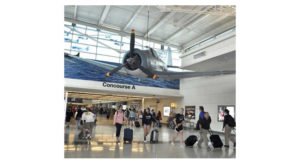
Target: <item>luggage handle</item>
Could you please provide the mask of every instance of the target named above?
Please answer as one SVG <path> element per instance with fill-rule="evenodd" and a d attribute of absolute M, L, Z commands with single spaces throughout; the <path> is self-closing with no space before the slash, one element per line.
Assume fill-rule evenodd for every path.
<path fill-rule="evenodd" d="M 127 128 L 131 129 L 131 127 L 127 124 L 126 123 L 125 128 Z"/>

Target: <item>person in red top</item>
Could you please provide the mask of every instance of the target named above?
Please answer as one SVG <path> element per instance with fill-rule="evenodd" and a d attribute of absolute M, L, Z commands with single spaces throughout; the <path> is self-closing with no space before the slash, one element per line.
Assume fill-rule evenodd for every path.
<path fill-rule="evenodd" d="M 122 110 L 122 106 L 120 105 L 118 109 L 115 113 L 114 115 L 114 119 L 113 123 L 116 127 L 116 141 L 117 143 L 120 142 L 119 138 L 121 129 L 123 124 L 123 121 L 126 120 L 127 120 L 127 119 L 124 112 Z"/>

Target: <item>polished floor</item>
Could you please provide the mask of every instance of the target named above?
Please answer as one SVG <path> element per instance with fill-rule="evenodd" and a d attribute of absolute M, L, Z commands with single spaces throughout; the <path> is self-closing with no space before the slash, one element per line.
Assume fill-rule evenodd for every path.
<path fill-rule="evenodd" d="M 179 136 L 176 141 L 174 146 L 170 144 L 174 132 L 173 130 L 163 126 L 163 127 L 159 129 L 159 143 L 155 144 L 149 144 L 150 136 L 149 134 L 147 138 L 148 143 L 144 144 L 143 139 L 143 129 L 133 127 L 134 138 L 132 144 L 125 144 L 121 141 L 118 145 L 115 141 L 115 128 L 112 124 L 112 120 L 108 120 L 103 117 L 98 117 L 98 121 L 96 126 L 94 128 L 93 137 L 90 142 L 83 141 L 78 138 L 79 130 L 76 130 L 74 121 L 72 121 L 72 125 L 68 128 L 65 128 L 65 141 L 64 146 L 65 158 L 235 158 L 236 154 L 236 150 L 232 148 L 226 149 L 215 149 L 209 152 L 204 148 L 198 148 L 196 145 L 192 148 L 179 145 Z M 185 129 L 184 134 L 184 139 L 193 134 L 199 136 L 198 132 L 190 129 Z M 123 131 L 124 127 L 122 127 L 121 138 L 123 138 Z M 224 143 L 223 135 L 221 137 Z"/>

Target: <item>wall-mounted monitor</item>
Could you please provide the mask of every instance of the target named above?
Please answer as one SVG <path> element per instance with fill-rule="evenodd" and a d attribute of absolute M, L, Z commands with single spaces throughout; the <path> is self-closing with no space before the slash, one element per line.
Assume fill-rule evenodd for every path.
<path fill-rule="evenodd" d="M 195 119 L 195 106 L 185 106 L 185 118 L 190 119 Z"/>
<path fill-rule="evenodd" d="M 234 118 L 235 118 L 235 106 L 231 105 L 219 105 L 218 108 L 218 120 L 219 122 L 223 122 L 224 120 L 224 111 L 225 109 L 229 110 L 229 114 Z"/>
<path fill-rule="evenodd" d="M 163 114 L 164 113 L 163 115 L 167 117 L 169 117 L 171 108 L 169 107 L 163 107 L 163 112 L 164 110 Z"/>

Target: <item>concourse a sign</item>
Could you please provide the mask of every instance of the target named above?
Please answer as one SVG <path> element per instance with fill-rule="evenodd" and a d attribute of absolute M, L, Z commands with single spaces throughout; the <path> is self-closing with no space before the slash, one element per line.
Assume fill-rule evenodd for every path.
<path fill-rule="evenodd" d="M 111 83 L 105 82 L 102 83 L 103 87 L 112 88 L 118 88 L 128 90 L 135 90 L 136 89 L 135 85 L 120 84 Z"/>

